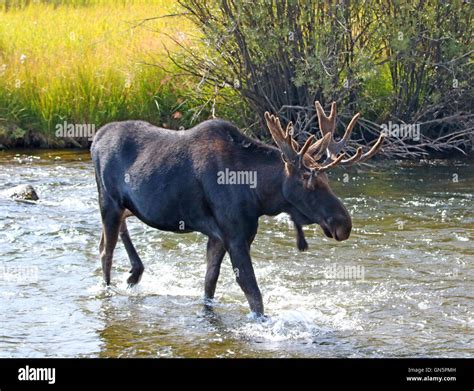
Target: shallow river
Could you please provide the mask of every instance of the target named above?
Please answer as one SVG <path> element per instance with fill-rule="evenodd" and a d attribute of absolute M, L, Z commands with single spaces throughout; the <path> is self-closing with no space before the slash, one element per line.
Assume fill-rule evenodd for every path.
<path fill-rule="evenodd" d="M 250 318 L 246 299 L 234 279 L 229 259 L 225 257 L 212 312 L 204 309 L 202 300 L 205 268 L 205 238 L 199 234 L 181 235 L 157 231 L 129 218 L 129 230 L 146 269 L 140 285 L 128 290 L 126 283 L 130 266 L 123 245 L 119 243 L 115 252 L 111 290 L 104 289 L 98 255 L 100 224 L 94 176 L 88 153 L 67 151 L 28 151 L 18 153 L 0 152 L 0 190 L 24 183 L 33 184 L 41 200 L 33 204 L 0 199 L 0 357 L 7 357 L 403 357 L 472 357 L 474 353 L 474 247 L 474 165 L 472 161 L 386 162 L 329 173 L 332 187 L 346 204 L 353 218 L 354 228 L 350 240 L 339 243 L 325 237 L 318 226 L 305 227 L 310 249 L 304 253 L 297 252 L 292 226 L 286 216 L 262 217 L 258 234 L 252 248 L 253 261 L 268 317 L 265 322 Z"/>

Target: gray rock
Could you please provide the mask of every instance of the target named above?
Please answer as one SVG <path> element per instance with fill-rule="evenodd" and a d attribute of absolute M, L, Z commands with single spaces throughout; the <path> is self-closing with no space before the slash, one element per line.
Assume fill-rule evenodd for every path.
<path fill-rule="evenodd" d="M 39 198 L 37 194 L 35 189 L 30 185 L 19 185 L 12 188 L 0 191 L 0 196 L 11 198 L 16 200 L 37 201 Z"/>

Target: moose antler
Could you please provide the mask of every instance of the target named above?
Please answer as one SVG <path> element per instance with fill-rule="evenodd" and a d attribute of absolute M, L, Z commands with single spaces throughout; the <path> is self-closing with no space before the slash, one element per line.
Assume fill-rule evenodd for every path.
<path fill-rule="evenodd" d="M 330 134 L 326 134 L 316 143 L 312 145 L 315 137 L 312 135 L 308 138 L 303 146 L 299 151 L 298 143 L 293 139 L 292 134 L 293 125 L 290 121 L 284 131 L 282 127 L 279 118 L 267 112 L 265 112 L 264 116 L 269 130 L 273 139 L 279 148 L 285 161 L 298 169 L 302 169 L 304 164 L 307 168 L 316 169 L 319 171 L 324 170 L 333 165 L 332 161 L 327 167 L 317 165 L 313 156 L 322 156 L 328 147 L 331 140 Z M 308 154 L 309 149 L 312 149 L 313 155 Z"/>
<path fill-rule="evenodd" d="M 330 164 L 330 167 L 326 166 L 326 169 L 335 166 L 336 164 L 347 165 L 366 161 L 377 153 L 381 148 L 385 135 L 381 134 L 379 138 L 369 151 L 363 154 L 360 146 L 356 152 L 352 157 L 343 160 L 342 158 L 344 154 L 338 156 L 339 153 L 343 151 L 350 137 L 352 131 L 360 115 L 360 113 L 355 114 L 347 127 L 343 137 L 337 142 L 334 139 L 334 135 L 336 127 L 336 102 L 333 102 L 331 106 L 331 111 L 329 116 L 326 115 L 319 101 L 316 101 L 315 104 L 320 130 L 323 136 L 323 138 L 330 135 L 330 140 L 327 149 L 327 159 L 323 164 Z M 322 155 L 320 146 L 316 145 L 319 143 L 323 144 L 321 139 L 310 148 L 309 148 L 308 152 L 314 160 L 318 160 Z"/>
<path fill-rule="evenodd" d="M 384 134 L 381 134 L 379 138 L 369 151 L 363 154 L 362 147 L 359 147 L 354 155 L 344 160 L 345 154 L 343 151 L 350 137 L 352 131 L 360 115 L 359 113 L 355 114 L 347 127 L 343 137 L 337 143 L 334 139 L 334 135 L 336 128 L 336 103 L 332 102 L 330 116 L 326 115 L 319 101 L 315 101 L 315 105 L 318 118 L 319 127 L 323 137 L 313 144 L 314 136 L 310 136 L 306 141 L 303 147 L 299 149 L 298 143 L 293 139 L 292 134 L 293 126 L 290 121 L 285 130 L 283 130 L 279 118 L 267 112 L 264 114 L 267 125 L 273 139 L 279 148 L 285 161 L 295 167 L 301 169 L 303 165 L 310 169 L 313 175 L 317 172 L 325 171 L 339 164 L 344 165 L 349 165 L 367 160 L 377 153 L 381 148 L 384 138 Z M 324 154 L 328 154 L 326 159 L 322 164 L 316 163 Z"/>
<path fill-rule="evenodd" d="M 290 121 L 284 131 L 282 127 L 279 118 L 266 112 L 264 113 L 265 119 L 273 139 L 279 148 L 285 161 L 300 169 L 303 164 L 304 156 L 314 139 L 314 135 L 309 137 L 300 151 L 297 152 L 298 144 L 292 137 L 292 129 L 293 125 Z"/>

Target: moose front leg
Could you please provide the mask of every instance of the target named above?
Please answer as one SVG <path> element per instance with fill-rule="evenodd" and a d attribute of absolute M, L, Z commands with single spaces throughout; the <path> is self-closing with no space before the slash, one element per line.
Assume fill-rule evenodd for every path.
<path fill-rule="evenodd" d="M 308 244 L 305 238 L 304 233 L 304 232 L 301 225 L 295 222 L 294 221 L 294 225 L 297 237 L 297 247 L 299 251 L 306 251 L 308 248 Z"/>
<path fill-rule="evenodd" d="M 225 248 L 224 243 L 218 239 L 213 238 L 209 237 L 207 245 L 207 267 L 205 279 L 205 299 L 213 299 L 214 297 L 216 286 L 220 271 L 221 264 L 226 251 Z"/>
<path fill-rule="evenodd" d="M 250 256 L 250 247 L 248 241 L 236 241 L 229 244 L 229 252 L 233 269 L 236 276 L 236 280 L 245 294 L 252 312 L 253 312 L 258 316 L 264 316 L 264 310 L 262 298 L 256 279 Z"/>

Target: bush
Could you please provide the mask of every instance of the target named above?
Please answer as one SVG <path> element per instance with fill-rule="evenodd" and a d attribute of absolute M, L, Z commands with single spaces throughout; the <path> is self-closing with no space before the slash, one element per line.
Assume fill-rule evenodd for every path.
<path fill-rule="evenodd" d="M 313 102 L 318 99 L 327 105 L 334 100 L 345 110 L 339 116 L 345 122 L 354 111 L 361 111 L 364 117 L 358 130 L 360 138 L 373 138 L 380 129 L 374 122 L 417 123 L 421 125 L 422 139 L 415 145 L 398 139 L 386 144 L 385 151 L 405 155 L 407 151 L 415 156 L 430 150 L 468 150 L 472 131 L 472 66 L 469 55 L 472 31 L 471 11 L 465 2 L 397 1 L 382 2 L 374 0 L 360 2 L 347 0 L 334 2 L 307 0 L 180 0 L 181 5 L 186 9 L 188 18 L 198 26 L 202 33 L 194 46 L 182 46 L 182 51 L 174 57 L 175 62 L 188 73 L 198 77 L 215 89 L 236 91 L 249 108 L 260 120 L 260 125 L 253 133 L 264 138 L 263 113 L 268 110 L 275 112 L 283 119 L 294 123 L 296 135 L 303 139 L 317 130 Z M 255 117 L 246 118 L 247 124 L 253 123 Z"/>

